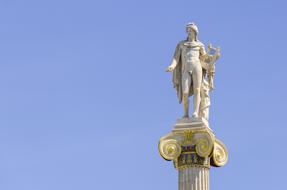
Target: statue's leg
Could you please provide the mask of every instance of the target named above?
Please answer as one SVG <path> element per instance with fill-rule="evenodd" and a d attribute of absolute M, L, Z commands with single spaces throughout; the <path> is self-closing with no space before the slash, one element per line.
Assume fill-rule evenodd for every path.
<path fill-rule="evenodd" d="M 193 82 L 194 100 L 194 110 L 192 116 L 192 117 L 196 118 L 198 117 L 200 104 L 201 99 L 200 94 L 202 79 L 202 68 L 199 62 L 198 64 L 196 64 L 193 70 L 192 77 Z"/>
<path fill-rule="evenodd" d="M 182 76 L 182 83 L 183 99 L 184 114 L 183 118 L 189 118 L 189 90 L 191 82 L 191 76 L 188 72 L 184 72 Z"/>
<path fill-rule="evenodd" d="M 189 118 L 189 103 L 188 94 L 184 93 L 183 96 L 183 100 L 184 114 L 183 118 Z"/>

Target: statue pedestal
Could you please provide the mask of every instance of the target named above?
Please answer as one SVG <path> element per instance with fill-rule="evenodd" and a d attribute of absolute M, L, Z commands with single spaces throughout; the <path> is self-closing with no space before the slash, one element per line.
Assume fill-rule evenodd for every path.
<path fill-rule="evenodd" d="M 158 146 L 160 155 L 166 160 L 173 161 L 175 167 L 179 172 L 179 190 L 209 190 L 209 172 L 210 166 L 219 167 L 225 165 L 228 159 L 228 155 L 227 150 L 224 144 L 215 138 L 213 131 L 208 127 L 208 122 L 200 119 L 196 120 L 188 119 L 182 119 L 177 121 L 174 128 L 171 133 L 168 134 L 161 138 Z"/>
<path fill-rule="evenodd" d="M 212 133 L 212 131 L 209 127 L 208 121 L 203 118 L 199 118 L 201 119 L 178 119 L 175 124 L 173 131 L 175 132 L 176 131 L 193 130 L 194 129 L 203 129 L 208 128 Z"/>

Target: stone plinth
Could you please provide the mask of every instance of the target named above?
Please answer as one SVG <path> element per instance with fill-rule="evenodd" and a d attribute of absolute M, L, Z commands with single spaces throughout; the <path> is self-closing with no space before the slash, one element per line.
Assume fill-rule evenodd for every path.
<path fill-rule="evenodd" d="M 160 154 L 164 159 L 169 161 L 173 161 L 175 167 L 179 172 L 179 190 L 209 190 L 209 172 L 210 166 L 219 167 L 225 165 L 228 159 L 228 155 L 227 150 L 223 143 L 216 139 L 214 133 L 209 127 L 207 121 L 199 120 L 195 120 L 183 119 L 177 121 L 172 132 L 161 138 L 159 144 L 159 150 Z"/>

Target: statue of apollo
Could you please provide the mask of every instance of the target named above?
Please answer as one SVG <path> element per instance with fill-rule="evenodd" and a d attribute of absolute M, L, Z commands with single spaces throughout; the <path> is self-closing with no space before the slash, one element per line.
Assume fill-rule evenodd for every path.
<path fill-rule="evenodd" d="M 176 48 L 171 65 L 165 71 L 173 73 L 173 79 L 172 79 L 175 90 L 176 89 L 178 98 L 180 103 L 184 102 L 183 103 L 184 110 L 184 114 L 183 118 L 189 118 L 189 96 L 193 96 L 193 111 L 192 118 L 203 118 L 208 120 L 209 114 L 209 108 L 210 104 L 209 91 L 213 89 L 213 81 L 215 69 L 215 62 L 220 56 L 220 48 L 213 48 L 210 43 L 208 47 L 208 52 L 206 52 L 203 44 L 198 39 L 198 27 L 193 23 L 188 23 L 186 26 L 186 31 L 188 35 L 187 39 L 179 42 Z M 212 50 L 215 53 L 210 54 Z"/>

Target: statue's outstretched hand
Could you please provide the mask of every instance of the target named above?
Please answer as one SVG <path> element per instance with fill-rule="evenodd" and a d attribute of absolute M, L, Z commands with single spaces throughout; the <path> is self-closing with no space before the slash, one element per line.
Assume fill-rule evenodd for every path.
<path fill-rule="evenodd" d="M 166 72 L 172 72 L 173 71 L 175 67 L 171 66 L 169 66 L 168 68 L 167 66 Z"/>

